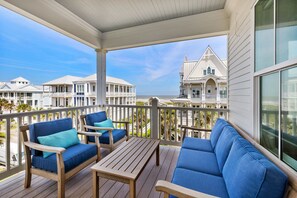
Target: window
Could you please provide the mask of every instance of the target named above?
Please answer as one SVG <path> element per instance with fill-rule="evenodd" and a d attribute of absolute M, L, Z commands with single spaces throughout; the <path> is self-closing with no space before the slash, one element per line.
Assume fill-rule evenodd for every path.
<path fill-rule="evenodd" d="M 91 86 L 93 87 L 93 92 L 95 92 L 95 86 Z"/>
<path fill-rule="evenodd" d="M 109 88 L 108 90 L 108 86 L 106 86 L 106 92 L 108 92 Z"/>
<path fill-rule="evenodd" d="M 206 70 L 203 70 L 203 74 L 206 75 Z"/>
<path fill-rule="evenodd" d="M 207 69 L 207 74 L 211 74 L 211 68 L 209 66 Z"/>
<path fill-rule="evenodd" d="M 259 105 L 260 124 L 259 128 L 260 132 L 260 143 L 268 150 L 297 171 L 297 113 L 297 78 L 297 20 L 296 16 L 297 0 L 259 0 L 255 7 L 255 71 L 258 72 L 254 75 L 259 83 L 259 94 L 260 98 Z M 290 60 L 290 63 L 284 62 Z"/>
<path fill-rule="evenodd" d="M 215 75 L 215 69 L 212 69 L 212 74 Z"/>

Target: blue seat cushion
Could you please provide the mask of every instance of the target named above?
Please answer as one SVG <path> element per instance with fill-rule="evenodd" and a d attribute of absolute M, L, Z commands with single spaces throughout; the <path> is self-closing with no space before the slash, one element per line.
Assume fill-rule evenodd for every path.
<path fill-rule="evenodd" d="M 117 142 L 126 136 L 126 130 L 124 129 L 115 129 L 112 131 L 113 139 L 113 143 L 116 143 Z M 102 134 L 99 138 L 100 143 L 105 144 L 109 144 L 109 132 L 106 132 Z M 88 141 L 93 142 L 95 142 L 95 138 L 90 136 L 88 137 Z"/>
<path fill-rule="evenodd" d="M 234 142 L 230 151 L 230 153 L 223 169 L 223 176 L 225 180 L 226 186 L 230 197 L 270 197 L 274 198 L 279 197 L 283 197 L 286 188 L 287 182 L 287 176 L 278 168 L 265 157 L 258 152 L 253 149 L 242 140 L 237 139 Z"/>
<path fill-rule="evenodd" d="M 229 154 L 232 144 L 235 139 L 240 137 L 236 130 L 231 126 L 225 126 L 218 140 L 214 151 L 216 155 L 217 159 L 217 162 L 220 170 L 222 173 L 223 167 Z"/>
<path fill-rule="evenodd" d="M 62 153 L 63 159 L 64 160 L 65 172 L 67 172 L 71 170 L 97 154 L 97 146 L 94 144 L 77 144 L 66 149 L 66 151 Z M 36 168 L 55 173 L 57 173 L 57 164 L 56 155 L 52 155 L 44 159 L 42 156 L 33 156 L 32 161 L 32 166 Z"/>
<path fill-rule="evenodd" d="M 70 118 L 66 118 L 64 119 L 55 120 L 53 121 L 41 122 L 29 125 L 30 141 L 36 143 L 40 143 L 37 138 L 38 137 L 42 136 L 46 136 L 50 135 L 63 131 L 69 130 L 73 128 L 72 125 L 72 119 Z M 36 155 L 40 156 L 42 155 L 42 151 L 39 151 L 32 149 L 31 152 L 32 155 Z"/>
<path fill-rule="evenodd" d="M 182 168 L 205 173 L 214 175 L 221 176 L 221 173 L 218 166 L 215 154 L 210 152 L 201 151 L 182 148 L 180 152 L 176 167 L 178 168 Z"/>
<path fill-rule="evenodd" d="M 219 197 L 225 198 L 229 197 L 228 194 L 225 184 L 224 179 L 221 177 L 194 171 L 180 168 L 176 168 L 172 179 L 172 183 L 191 189 L 197 191 Z M 175 196 L 170 196 L 173 197 Z"/>
<path fill-rule="evenodd" d="M 183 148 L 185 148 L 195 150 L 205 151 L 209 152 L 213 152 L 213 149 L 210 140 L 197 138 L 186 137 L 183 142 L 182 147 Z"/>
<path fill-rule="evenodd" d="M 99 112 L 88 114 L 87 114 L 85 118 L 86 124 L 86 125 L 93 126 L 94 126 L 94 123 L 97 122 L 101 122 L 107 120 L 106 112 L 104 111 L 100 112 Z M 94 130 L 88 129 L 89 132 L 95 132 Z"/>
<path fill-rule="evenodd" d="M 212 127 L 212 131 L 210 135 L 210 139 L 213 149 L 214 149 L 221 134 L 225 126 L 229 125 L 224 119 L 218 118 L 213 128 Z"/>

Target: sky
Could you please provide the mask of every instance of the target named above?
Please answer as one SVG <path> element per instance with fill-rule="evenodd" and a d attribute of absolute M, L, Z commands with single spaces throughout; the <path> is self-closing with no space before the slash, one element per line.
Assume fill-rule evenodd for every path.
<path fill-rule="evenodd" d="M 95 50 L 77 41 L 67 37 L 57 32 L 0 6 L 0 82 L 5 82 L 17 77 L 21 76 L 27 79 L 36 85 L 40 85 L 46 82 L 66 75 L 70 75 L 84 77 L 96 73 L 96 55 Z M 216 37 L 163 44 L 141 47 L 112 51 L 107 52 L 107 75 L 123 79 L 135 85 L 137 91 L 137 95 L 179 95 L 179 71 L 186 55 L 189 60 L 198 60 L 209 44 L 218 56 L 224 61 L 227 56 L 227 36 Z"/>

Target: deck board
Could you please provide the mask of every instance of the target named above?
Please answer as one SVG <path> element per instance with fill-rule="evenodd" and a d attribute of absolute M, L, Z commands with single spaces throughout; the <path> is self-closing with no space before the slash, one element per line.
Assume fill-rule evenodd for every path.
<path fill-rule="evenodd" d="M 155 191 L 154 186 L 158 179 L 162 179 L 170 181 L 175 167 L 179 152 L 179 147 L 165 146 L 160 146 L 160 166 L 157 167 L 155 162 L 156 158 L 154 154 L 137 180 L 136 185 L 136 189 L 137 197 L 160 197 L 160 193 Z M 57 197 L 57 186 L 56 182 L 42 177 L 33 175 L 32 180 L 31 187 L 25 190 L 23 186 L 24 182 L 24 171 L 0 182 L 0 193 L 1 197 L 20 197 L 29 198 L 33 197 L 40 198 L 46 197 L 53 198 Z M 90 167 L 91 167 L 95 164 L 93 163 L 75 175 L 66 182 L 66 197 L 75 197 L 92 198 L 92 175 Z M 108 198 L 117 197 L 121 198 L 129 196 L 129 185 L 111 180 L 100 178 L 99 183 L 99 191 L 100 197 Z M 105 150 L 102 156 L 106 156 L 107 152 Z"/>

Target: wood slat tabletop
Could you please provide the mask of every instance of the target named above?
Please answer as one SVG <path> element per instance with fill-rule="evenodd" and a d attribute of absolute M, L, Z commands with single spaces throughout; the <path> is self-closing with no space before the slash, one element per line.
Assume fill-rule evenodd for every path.
<path fill-rule="evenodd" d="M 114 151 L 92 167 L 92 169 L 99 173 L 109 174 L 109 175 L 131 180 L 136 180 L 140 174 L 144 167 L 159 145 L 160 141 L 156 140 L 140 138 L 133 137 L 125 144 L 121 146 Z"/>

